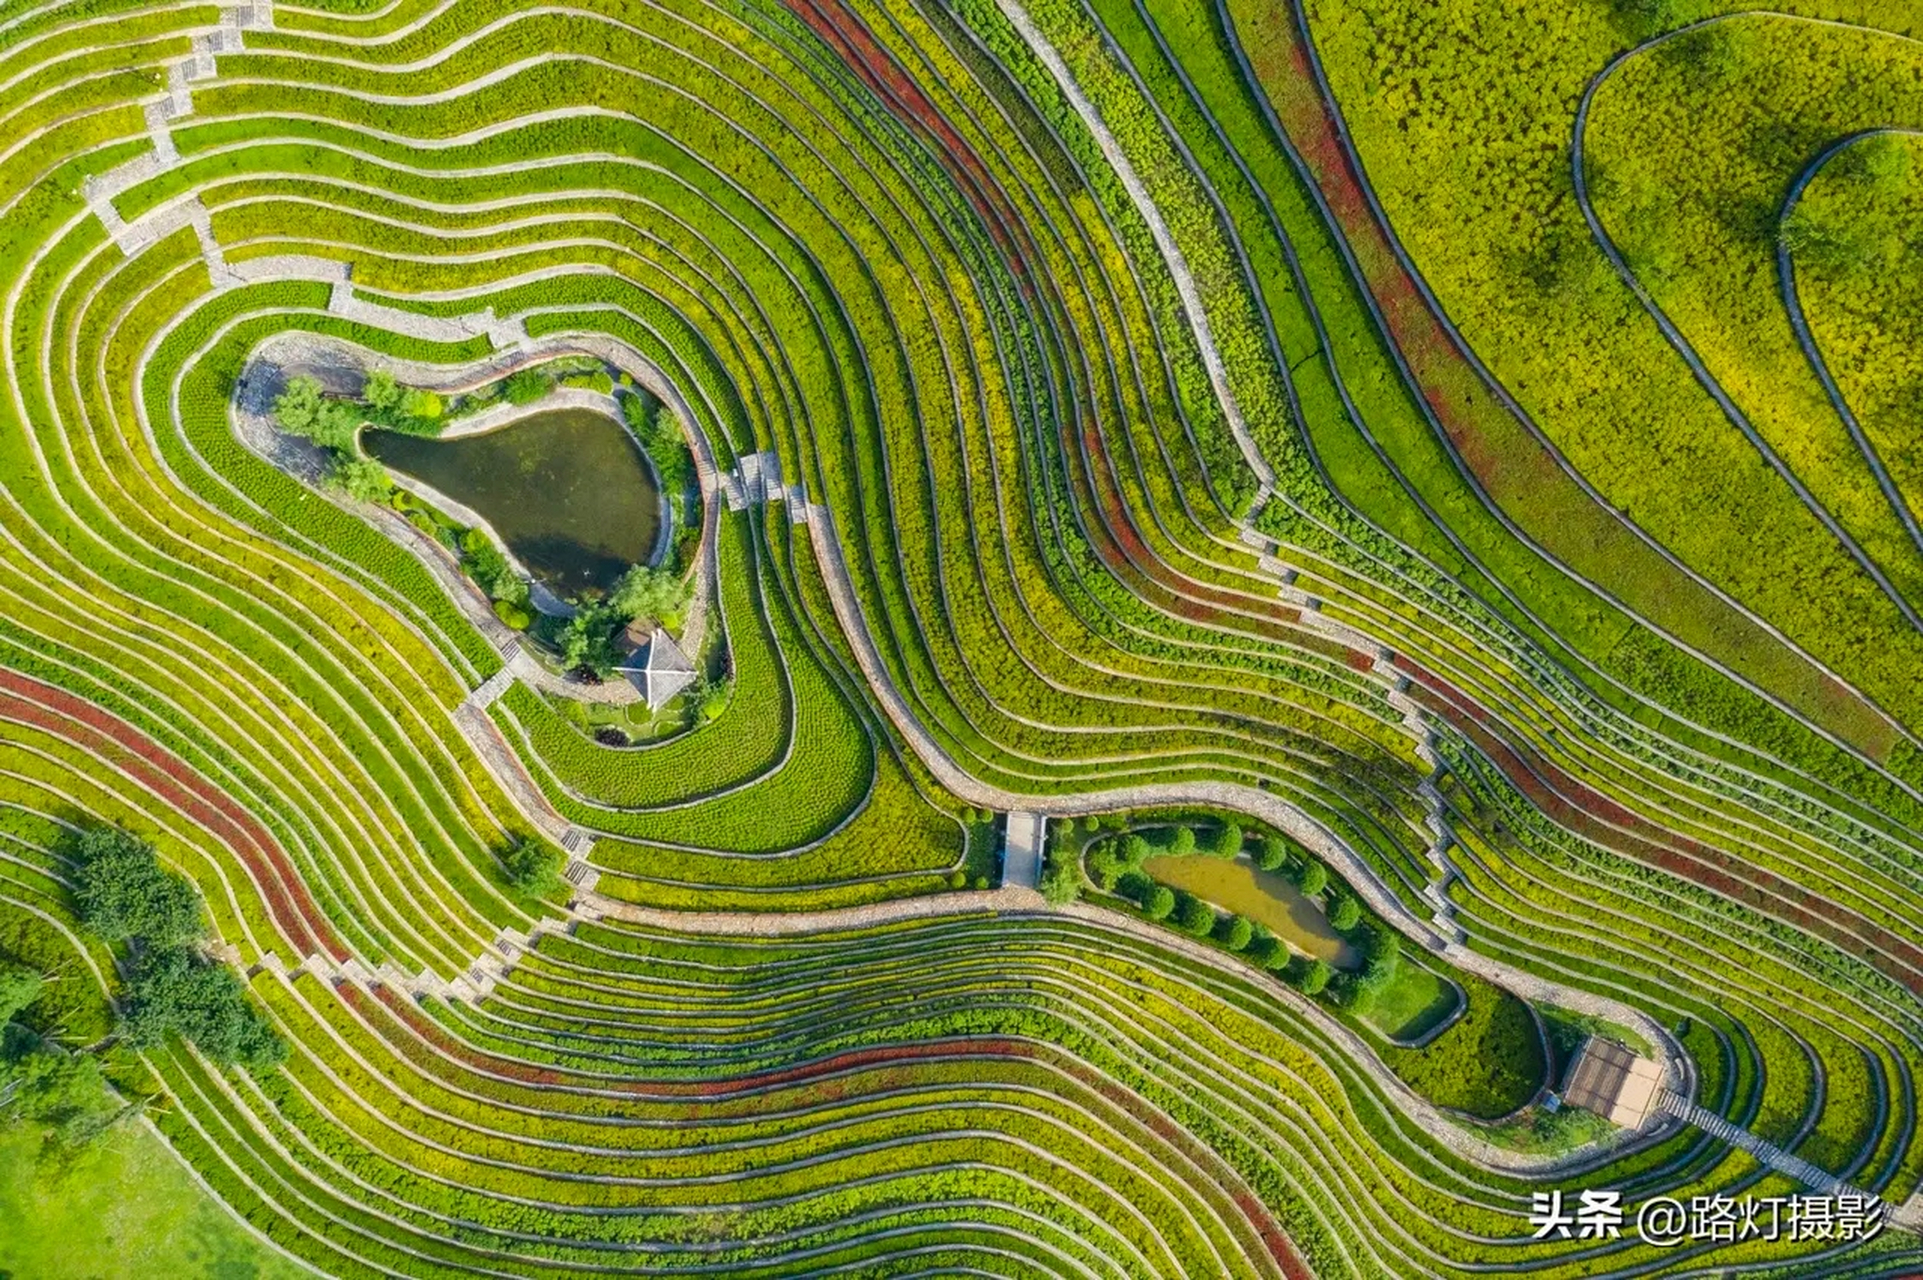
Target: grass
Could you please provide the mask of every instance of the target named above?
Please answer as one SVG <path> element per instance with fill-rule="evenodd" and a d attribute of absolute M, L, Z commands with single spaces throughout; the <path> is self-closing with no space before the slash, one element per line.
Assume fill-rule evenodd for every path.
<path fill-rule="evenodd" d="M 1405 952 L 1396 980 L 1383 992 L 1364 1020 L 1384 1035 L 1396 1040 L 1409 1041 L 1427 1034 L 1463 1005 L 1463 997 L 1446 979 L 1427 968 L 1413 963 Z"/>
<path fill-rule="evenodd" d="M 37 1163 L 38 1134 L 19 1123 L 0 1128 L 0 1274 L 15 1280 L 140 1280 L 163 1275 L 181 1280 L 288 1280 L 313 1274 L 271 1250 L 196 1183 L 174 1153 L 144 1124 L 123 1122 L 69 1167 L 53 1173 Z"/>

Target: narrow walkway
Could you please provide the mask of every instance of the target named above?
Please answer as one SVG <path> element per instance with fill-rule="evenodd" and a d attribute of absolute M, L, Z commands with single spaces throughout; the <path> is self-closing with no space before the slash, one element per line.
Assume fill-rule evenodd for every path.
<path fill-rule="evenodd" d="M 1039 884 L 1045 827 L 1044 820 L 1032 811 L 1013 811 L 1007 814 L 1002 878 L 1005 886 L 1027 889 L 1037 888 Z"/>
<path fill-rule="evenodd" d="M 1869 1194 L 1734 1124 L 1723 1117 L 1667 1089 L 1661 1096 L 1659 1106 L 1662 1111 L 1749 1154 L 1768 1168 L 1801 1183 L 1823 1196 L 1854 1195 L 1869 1198 Z"/>

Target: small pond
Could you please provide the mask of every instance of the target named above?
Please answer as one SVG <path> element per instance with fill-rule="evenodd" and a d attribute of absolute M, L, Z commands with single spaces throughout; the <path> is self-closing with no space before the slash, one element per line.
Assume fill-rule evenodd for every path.
<path fill-rule="evenodd" d="M 1150 857 L 1143 865 L 1143 871 L 1154 879 L 1266 926 L 1295 950 L 1343 969 L 1359 965 L 1361 958 L 1356 949 L 1331 927 L 1323 911 L 1284 875 L 1259 870 L 1246 859 L 1231 860 L 1199 855 Z"/>
<path fill-rule="evenodd" d="M 361 436 L 366 451 L 390 469 L 422 482 L 485 520 L 524 567 L 558 595 L 570 597 L 609 590 L 630 566 L 647 562 L 656 545 L 662 505 L 651 467 L 624 426 L 608 415 L 588 408 L 537 412 L 508 426 L 478 434 L 439 440 L 371 429 Z"/>

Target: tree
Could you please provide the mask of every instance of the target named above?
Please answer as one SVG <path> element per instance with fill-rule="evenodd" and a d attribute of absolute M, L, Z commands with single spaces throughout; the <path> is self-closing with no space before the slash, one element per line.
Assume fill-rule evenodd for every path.
<path fill-rule="evenodd" d="M 505 878 L 508 885 L 523 897 L 536 898 L 545 897 L 559 889 L 562 883 L 561 867 L 563 859 L 558 852 L 543 844 L 526 840 L 508 850 L 502 857 Z"/>
<path fill-rule="evenodd" d="M 655 621 L 677 617 L 686 606 L 692 592 L 692 581 L 665 568 L 657 569 L 636 565 L 624 574 L 608 598 L 608 604 L 616 614 L 625 620 L 641 619 Z"/>
<path fill-rule="evenodd" d="M 470 530 L 463 538 L 463 566 L 471 578 L 492 598 L 501 598 L 506 594 L 500 588 L 504 579 L 514 578 L 504 553 L 481 536 L 477 538 L 478 530 Z"/>
<path fill-rule="evenodd" d="M 1297 988 L 1305 995 L 1313 997 L 1322 993 L 1327 987 L 1333 975 L 1333 970 L 1326 960 L 1313 959 L 1301 967 L 1300 972 L 1295 981 Z"/>
<path fill-rule="evenodd" d="M 523 405 L 531 403 L 546 395 L 551 384 L 547 373 L 539 368 L 524 368 L 509 375 L 504 384 L 504 396 L 512 405 Z"/>
<path fill-rule="evenodd" d="M 10 1028 L 0 1055 L 0 1096 L 7 1096 L 13 1113 L 45 1129 L 42 1159 L 70 1156 L 107 1129 L 127 1108 L 119 1108 L 107 1087 L 97 1059 L 88 1053 L 68 1053 L 42 1041 L 39 1036 L 17 1026 Z"/>
<path fill-rule="evenodd" d="M 1165 885 L 1155 884 L 1148 892 L 1143 902 L 1144 913 L 1152 920 L 1165 920 L 1175 908 L 1176 898 L 1174 891 Z"/>
<path fill-rule="evenodd" d="M 443 416 L 444 408 L 441 398 L 433 392 L 420 388 L 408 388 L 403 392 L 399 404 L 399 411 L 405 417 L 425 421 L 437 421 Z"/>
<path fill-rule="evenodd" d="M 1177 910 L 1175 919 L 1178 927 L 1196 937 L 1201 938 L 1209 936 L 1215 926 L 1216 914 L 1209 904 L 1191 895 L 1183 895 Z"/>
<path fill-rule="evenodd" d="M 1361 916 L 1361 907 L 1357 898 L 1349 894 L 1344 894 L 1336 898 L 1329 911 L 1328 919 L 1331 926 L 1339 932 L 1345 932 L 1355 927 Z"/>
<path fill-rule="evenodd" d="M 1175 856 L 1185 856 L 1193 853 L 1196 847 L 1196 838 L 1193 829 L 1185 825 L 1176 827 L 1171 838 L 1169 853 Z"/>
<path fill-rule="evenodd" d="M 337 401 L 327 401 L 318 408 L 304 433 L 318 445 L 339 452 L 352 453 L 359 428 L 362 422 L 362 415 L 351 405 Z"/>
<path fill-rule="evenodd" d="M 1231 951 L 1241 952 L 1248 948 L 1253 937 L 1253 926 L 1251 921 L 1240 915 L 1233 915 L 1227 918 L 1221 933 L 1221 939 Z"/>
<path fill-rule="evenodd" d="M 273 411 L 276 422 L 282 429 L 297 434 L 306 435 L 324 401 L 320 383 L 312 377 L 301 376 L 290 379 L 280 395 L 276 398 Z"/>
<path fill-rule="evenodd" d="M 619 619 L 607 603 L 590 603 L 579 607 L 563 631 L 559 641 L 563 664 L 569 670 L 586 670 L 603 679 L 614 667 L 616 660 L 613 644 L 613 632 Z"/>
<path fill-rule="evenodd" d="M 69 841 L 64 852 L 78 865 L 73 892 L 81 923 L 91 932 L 110 943 L 138 938 L 151 947 L 172 947 L 190 942 L 203 935 L 198 893 L 186 879 L 162 869 L 151 846 L 119 828 L 95 827 L 82 830 Z"/>
<path fill-rule="evenodd" d="M 128 985 L 120 1026 L 123 1038 L 129 1046 L 142 1051 L 160 1046 L 170 1034 L 179 1034 L 221 1065 L 239 1064 L 256 1071 L 267 1071 L 286 1059 L 286 1047 L 262 1014 L 247 1003 L 239 978 L 227 967 L 206 962 L 187 948 L 178 946 L 142 951 Z"/>
<path fill-rule="evenodd" d="M 42 975 L 35 968 L 15 962 L 0 960 L 0 1025 L 7 1022 L 37 999 L 43 984 Z"/>
<path fill-rule="evenodd" d="M 1305 861 L 1298 877 L 1298 886 L 1305 896 L 1313 897 L 1321 893 L 1328 884 L 1328 874 L 1325 867 L 1320 862 L 1310 858 Z"/>
<path fill-rule="evenodd" d="M 371 458 L 352 457 L 338 459 L 330 472 L 329 481 L 353 499 L 373 503 L 385 502 L 393 493 L 393 485 L 386 471 L 379 462 Z"/>
<path fill-rule="evenodd" d="M 1233 820 L 1227 820 L 1216 835 L 1207 851 L 1214 856 L 1232 860 L 1240 854 L 1244 838 L 1244 834 L 1239 824 Z"/>
<path fill-rule="evenodd" d="M 1087 852 L 1087 865 L 1092 879 L 1104 892 L 1113 892 L 1121 876 L 1127 869 L 1116 840 L 1110 838 L 1099 841 Z"/>
<path fill-rule="evenodd" d="M 384 369 L 377 369 L 366 376 L 360 397 L 370 407 L 380 413 L 394 408 L 402 398 L 403 391 L 392 373 Z"/>
<path fill-rule="evenodd" d="M 1081 880 L 1071 859 L 1050 856 L 1040 879 L 1039 888 L 1044 898 L 1050 905 L 1061 906 L 1073 901 L 1080 896 Z"/>
<path fill-rule="evenodd" d="M 1279 835 L 1271 833 L 1262 838 L 1255 860 L 1258 867 L 1265 871 L 1278 871 L 1289 860 L 1289 850 L 1287 842 Z"/>

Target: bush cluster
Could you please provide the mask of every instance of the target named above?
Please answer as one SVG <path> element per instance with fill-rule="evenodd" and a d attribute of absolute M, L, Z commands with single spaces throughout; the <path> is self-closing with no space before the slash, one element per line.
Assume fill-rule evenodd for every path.
<path fill-rule="evenodd" d="M 76 867 L 73 892 L 77 914 L 83 926 L 101 940 L 124 947 L 129 960 L 120 1024 L 122 1040 L 136 1049 L 152 1048 L 177 1033 L 216 1061 L 262 1071 L 280 1064 L 287 1049 L 261 1014 L 248 1003 L 240 980 L 229 968 L 207 961 L 197 950 L 205 935 L 199 895 L 189 881 L 161 867 L 152 846 L 117 827 L 83 827 L 67 843 L 65 854 Z"/>

